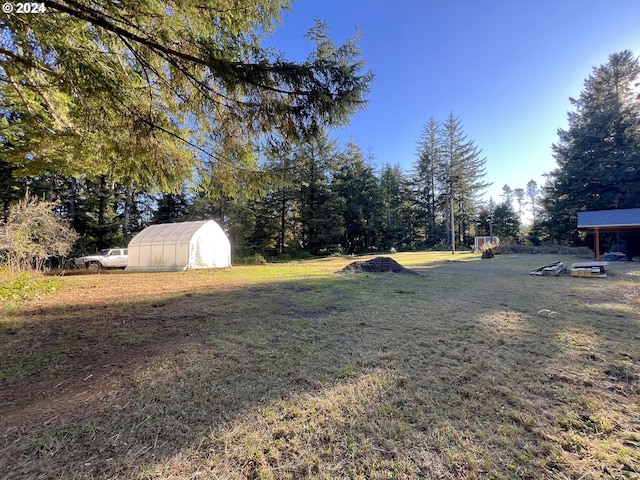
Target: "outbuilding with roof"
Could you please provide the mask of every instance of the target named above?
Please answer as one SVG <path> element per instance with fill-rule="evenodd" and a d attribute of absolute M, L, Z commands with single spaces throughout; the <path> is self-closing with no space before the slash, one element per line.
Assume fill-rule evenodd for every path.
<path fill-rule="evenodd" d="M 610 210 L 588 211 L 578 213 L 578 229 L 594 234 L 594 249 L 596 261 L 600 259 L 600 233 L 619 233 L 640 232 L 640 208 L 634 208 L 632 209 L 620 209 Z"/>

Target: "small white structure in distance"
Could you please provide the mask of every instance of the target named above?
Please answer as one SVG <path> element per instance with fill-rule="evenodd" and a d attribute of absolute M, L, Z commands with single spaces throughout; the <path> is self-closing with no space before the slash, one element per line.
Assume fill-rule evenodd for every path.
<path fill-rule="evenodd" d="M 499 246 L 499 238 L 495 236 L 492 237 L 488 236 L 475 236 L 474 239 L 474 251 L 477 252 L 481 251 L 485 245 L 489 245 L 491 242 L 495 246 Z"/>
<path fill-rule="evenodd" d="M 198 221 L 151 225 L 135 236 L 128 245 L 128 262 L 126 270 L 141 271 L 174 271 L 190 269 L 213 268 L 223 268 L 231 266 L 231 248 L 229 240 L 220 226 L 212 220 Z"/>

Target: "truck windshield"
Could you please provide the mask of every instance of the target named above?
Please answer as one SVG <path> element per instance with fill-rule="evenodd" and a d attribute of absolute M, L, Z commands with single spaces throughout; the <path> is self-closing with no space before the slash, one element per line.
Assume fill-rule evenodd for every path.
<path fill-rule="evenodd" d="M 104 249 L 100 251 L 100 255 L 103 256 L 108 256 L 108 255 L 110 251 L 110 249 Z"/>

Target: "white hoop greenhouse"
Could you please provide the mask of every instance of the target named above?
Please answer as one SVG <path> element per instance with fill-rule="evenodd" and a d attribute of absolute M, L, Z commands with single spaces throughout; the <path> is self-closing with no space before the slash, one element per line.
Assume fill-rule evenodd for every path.
<path fill-rule="evenodd" d="M 127 270 L 150 271 L 170 271 L 207 268 L 225 268 L 231 266 L 231 249 L 229 240 L 220 226 L 212 220 L 207 221 L 185 222 L 153 225 L 148 227 L 133 238 L 128 246 L 128 259 Z"/>

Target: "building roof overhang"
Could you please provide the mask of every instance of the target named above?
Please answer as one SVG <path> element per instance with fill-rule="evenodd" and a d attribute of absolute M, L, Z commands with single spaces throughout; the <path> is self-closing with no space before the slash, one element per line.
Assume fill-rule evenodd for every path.
<path fill-rule="evenodd" d="M 585 231 L 598 231 L 602 233 L 633 232 L 640 231 L 640 208 L 632 209 L 607 210 L 578 212 L 578 229 Z"/>

